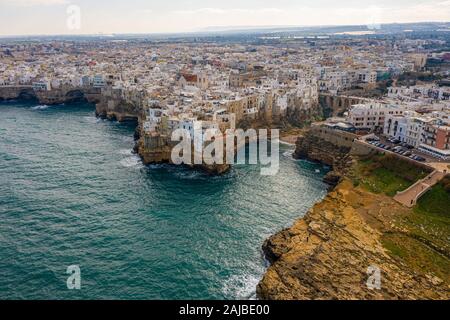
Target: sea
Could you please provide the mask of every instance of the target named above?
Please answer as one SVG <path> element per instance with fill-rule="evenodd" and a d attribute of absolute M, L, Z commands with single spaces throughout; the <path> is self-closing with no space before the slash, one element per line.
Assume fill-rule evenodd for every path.
<path fill-rule="evenodd" d="M 280 171 L 275 176 L 261 176 L 259 165 L 236 165 L 223 176 L 210 176 L 204 172 L 166 164 L 145 166 L 133 152 L 135 124 L 125 124 L 96 118 L 94 105 L 84 103 L 50 106 L 13 101 L 0 103 L 0 299 L 255 299 L 257 286 L 268 266 L 261 248 L 265 239 L 292 224 L 325 196 L 327 187 L 321 180 L 330 168 L 306 161 L 297 161 L 292 158 L 293 146 L 285 145 L 280 146 Z M 80 289 L 69 289 L 70 266 L 79 267 Z"/>

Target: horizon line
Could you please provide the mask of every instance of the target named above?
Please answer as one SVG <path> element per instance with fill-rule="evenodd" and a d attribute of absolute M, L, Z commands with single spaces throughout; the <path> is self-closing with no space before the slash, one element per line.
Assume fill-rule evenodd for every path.
<path fill-rule="evenodd" d="M 33 37 L 60 37 L 71 36 L 75 37 L 80 36 L 98 36 L 145 35 L 172 35 L 216 34 L 231 32 L 247 31 L 267 30 L 281 28 L 314 28 L 337 27 L 358 27 L 365 26 L 370 30 L 376 31 L 376 29 L 370 29 L 369 26 L 373 26 L 375 24 L 333 24 L 327 25 L 320 24 L 316 25 L 312 24 L 310 25 L 258 25 L 244 26 L 240 25 L 232 26 L 213 26 L 205 27 L 200 30 L 194 31 L 155 32 L 139 32 L 117 33 L 107 33 L 103 32 L 93 33 L 81 33 L 77 34 L 73 33 L 36 34 L 22 34 L 0 35 L 0 38 L 10 38 Z M 417 21 L 415 22 L 391 22 L 376 24 L 380 26 L 393 25 L 429 24 L 437 24 L 441 23 L 446 24 L 450 24 L 450 21 Z M 206 30 L 210 28 L 223 28 L 223 30 Z"/>

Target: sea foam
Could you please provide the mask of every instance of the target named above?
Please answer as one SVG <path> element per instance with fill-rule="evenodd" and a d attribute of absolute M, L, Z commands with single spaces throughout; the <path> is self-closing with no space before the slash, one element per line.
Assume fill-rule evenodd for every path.
<path fill-rule="evenodd" d="M 227 280 L 225 282 L 223 288 L 223 292 L 226 297 L 230 299 L 245 300 L 256 300 L 256 287 L 260 279 L 254 275 L 248 274 L 244 274 L 242 275 L 238 275 L 232 276 Z"/>
<path fill-rule="evenodd" d="M 44 110 L 49 108 L 51 106 L 45 105 L 39 105 L 37 106 L 31 107 L 32 110 Z"/>
<path fill-rule="evenodd" d="M 127 157 L 120 161 L 120 163 L 122 166 L 127 168 L 138 167 L 138 168 L 143 167 L 143 165 L 141 160 L 138 155 L 133 155 L 135 156 Z"/>

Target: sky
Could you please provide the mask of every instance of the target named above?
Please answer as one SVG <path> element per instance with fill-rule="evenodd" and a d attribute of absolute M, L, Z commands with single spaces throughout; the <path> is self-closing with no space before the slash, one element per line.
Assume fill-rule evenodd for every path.
<path fill-rule="evenodd" d="M 366 25 L 399 22 L 412 22 L 433 21 L 450 22 L 450 0 L 299 0 L 192 0 L 188 1 L 176 0 L 6 0 L 0 0 L 0 35 L 75 34 L 148 33 L 163 33 L 203 31 L 218 27 L 283 26 L 346 25 Z"/>

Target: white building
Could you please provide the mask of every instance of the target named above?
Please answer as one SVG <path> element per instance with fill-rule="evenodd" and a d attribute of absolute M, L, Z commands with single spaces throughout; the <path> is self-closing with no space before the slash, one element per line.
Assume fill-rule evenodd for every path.
<path fill-rule="evenodd" d="M 360 82 L 367 83 L 372 85 L 376 84 L 377 78 L 378 75 L 376 71 L 366 70 L 362 71 L 359 71 L 358 74 L 358 81 Z"/>
<path fill-rule="evenodd" d="M 51 86 L 50 81 L 44 80 L 43 81 L 35 82 L 34 82 L 32 86 L 35 91 L 49 91 L 51 90 Z"/>
<path fill-rule="evenodd" d="M 402 115 L 405 110 L 403 107 L 393 105 L 389 105 L 382 103 L 373 101 L 365 104 L 361 104 L 353 105 L 348 114 L 346 121 L 352 124 L 356 129 L 363 130 L 369 130 L 382 129 L 385 124 L 385 120 L 386 116 L 391 115 Z"/>
<path fill-rule="evenodd" d="M 386 116 L 384 130 L 384 135 L 389 137 L 393 137 L 402 142 L 404 142 L 411 146 L 417 148 L 424 143 L 426 143 L 426 139 L 424 137 L 424 131 L 428 124 L 432 123 L 435 119 L 428 117 L 420 116 L 417 112 L 408 111 L 401 115 L 390 115 Z"/>
<path fill-rule="evenodd" d="M 164 114 L 163 110 L 154 108 L 149 108 L 147 111 L 146 120 L 143 125 L 144 131 L 147 132 L 155 132 L 159 130 L 162 122 L 162 118 Z"/>
<path fill-rule="evenodd" d="M 93 87 L 96 88 L 102 88 L 106 86 L 106 82 L 102 75 L 95 75 L 93 78 Z"/>

